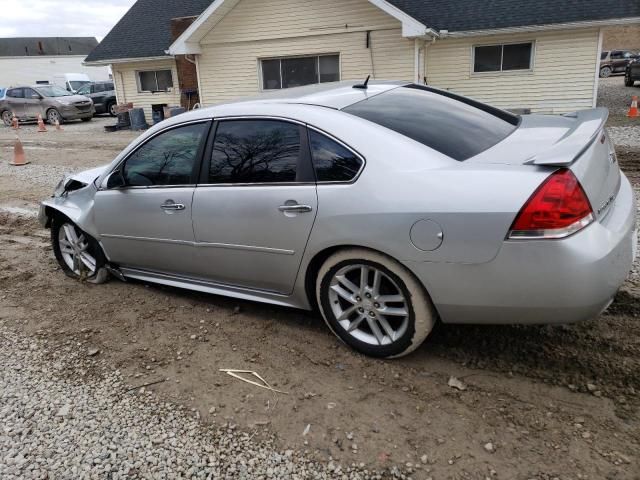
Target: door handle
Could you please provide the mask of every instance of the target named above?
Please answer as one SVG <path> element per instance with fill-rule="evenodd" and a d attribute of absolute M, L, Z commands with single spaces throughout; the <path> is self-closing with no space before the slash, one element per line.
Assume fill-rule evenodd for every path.
<path fill-rule="evenodd" d="M 277 209 L 281 212 L 288 213 L 305 213 L 310 212 L 313 210 L 311 206 L 298 204 L 293 204 L 295 205 L 282 205 Z"/>
<path fill-rule="evenodd" d="M 181 211 L 186 209 L 185 205 L 183 204 L 174 203 L 173 201 L 168 201 L 163 204 L 162 204 L 160 208 L 166 211 Z"/>

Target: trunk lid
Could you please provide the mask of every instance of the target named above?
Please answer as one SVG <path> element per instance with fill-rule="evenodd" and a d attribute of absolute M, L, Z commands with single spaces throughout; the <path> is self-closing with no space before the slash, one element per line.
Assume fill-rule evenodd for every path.
<path fill-rule="evenodd" d="M 515 132 L 501 143 L 468 161 L 471 162 L 508 164 L 510 165 L 528 165 L 534 168 L 547 168 L 551 171 L 561 167 L 569 168 L 579 180 L 591 204 L 596 218 L 601 218 L 606 214 L 616 195 L 620 186 L 621 178 L 614 147 L 605 130 L 605 124 L 608 117 L 608 111 L 605 107 L 572 113 L 563 116 L 523 115 L 521 124 Z"/>

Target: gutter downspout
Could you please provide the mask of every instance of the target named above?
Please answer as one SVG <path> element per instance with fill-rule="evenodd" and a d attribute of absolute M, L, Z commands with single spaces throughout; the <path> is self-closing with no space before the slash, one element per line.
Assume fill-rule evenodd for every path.
<path fill-rule="evenodd" d="M 598 35 L 598 41 L 596 61 L 595 75 L 593 91 L 593 96 L 592 107 L 596 109 L 598 95 L 600 71 L 601 56 L 603 43 L 603 30 L 599 28 Z"/>

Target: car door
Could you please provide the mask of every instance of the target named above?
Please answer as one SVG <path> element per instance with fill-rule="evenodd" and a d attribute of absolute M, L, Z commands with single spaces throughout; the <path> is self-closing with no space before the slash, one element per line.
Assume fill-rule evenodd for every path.
<path fill-rule="evenodd" d="M 91 92 L 90 97 L 94 104 L 97 111 L 101 113 L 105 111 L 105 85 L 100 83 L 96 83 L 91 86 Z"/>
<path fill-rule="evenodd" d="M 31 88 L 24 88 L 24 98 L 23 103 L 24 115 L 26 118 L 33 119 L 37 118 L 38 114 L 42 114 L 42 96 L 33 89 Z"/>
<path fill-rule="evenodd" d="M 109 259 L 120 266 L 176 274 L 192 274 L 194 264 L 194 238 L 192 222 L 192 201 L 203 152 L 211 121 L 198 121 L 171 127 L 158 133 L 136 149 L 116 168 L 107 181 L 107 185 L 97 192 L 94 205 L 95 220 L 102 244 Z M 109 188 L 112 183 L 120 186 Z M 119 181 L 111 182 L 115 177 Z"/>
<path fill-rule="evenodd" d="M 317 205 L 316 185 L 309 156 L 308 141 L 305 126 L 290 121 L 264 118 L 220 119 L 215 126 L 215 134 L 203 163 L 202 183 L 197 186 L 194 196 L 193 216 L 196 245 L 196 256 L 200 277 L 218 283 L 285 294 L 292 291 L 308 239 L 315 220 Z"/>
<path fill-rule="evenodd" d="M 12 113 L 13 113 L 20 119 L 25 119 L 24 92 L 24 88 L 12 88 L 7 91 L 6 96 L 6 101 Z"/>
<path fill-rule="evenodd" d="M 620 51 L 612 51 L 610 56 L 612 68 L 613 72 L 619 72 L 624 69 L 626 65 L 626 61 L 624 57 L 624 52 Z"/>

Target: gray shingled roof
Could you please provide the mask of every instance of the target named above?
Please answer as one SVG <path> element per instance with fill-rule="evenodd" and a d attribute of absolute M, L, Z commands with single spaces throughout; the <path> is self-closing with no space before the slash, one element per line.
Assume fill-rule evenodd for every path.
<path fill-rule="evenodd" d="M 388 0 L 394 5 L 423 24 L 435 30 L 445 29 L 454 32 L 503 28 L 533 25 L 540 25 L 634 17 L 640 17 L 640 0 L 480 0 Z"/>
<path fill-rule="evenodd" d="M 19 37 L 17 38 L 0 38 L 0 57 L 37 56 L 84 55 L 89 54 L 98 44 L 97 38 L 91 37 Z"/>
<path fill-rule="evenodd" d="M 438 31 L 444 29 L 454 32 L 512 27 L 635 17 L 640 17 L 640 0 L 420 0 L 388 0 L 394 5 L 428 27 Z M 171 43 L 170 22 L 172 18 L 192 16 L 199 16 L 214 0 L 138 0 L 95 50 L 86 58 L 87 62 L 122 59 L 164 56 Z"/>
<path fill-rule="evenodd" d="M 171 19 L 180 17 L 199 16 L 214 0 L 138 0 L 95 49 L 89 55 L 84 61 L 91 62 L 119 59 L 153 57 L 166 56 L 165 52 L 172 43 L 170 28 Z"/>

